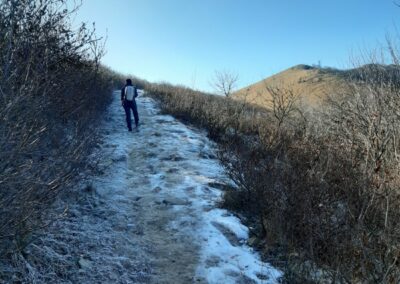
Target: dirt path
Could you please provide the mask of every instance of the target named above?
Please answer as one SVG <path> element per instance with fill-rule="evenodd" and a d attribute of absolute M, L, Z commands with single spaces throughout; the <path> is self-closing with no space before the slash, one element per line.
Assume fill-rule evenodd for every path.
<path fill-rule="evenodd" d="M 199 261 L 199 246 L 193 237 L 192 233 L 198 221 L 194 211 L 191 207 L 192 203 L 188 196 L 192 194 L 189 182 L 184 181 L 188 178 L 188 171 L 195 170 L 190 163 L 196 154 L 195 148 L 204 147 L 203 141 L 196 139 L 196 143 L 186 144 L 192 137 L 181 129 L 181 125 L 171 117 L 157 115 L 152 102 L 147 99 L 142 99 L 139 104 L 141 117 L 141 124 L 138 131 L 132 134 L 133 143 L 129 153 L 128 166 L 129 186 L 132 190 L 132 197 L 135 202 L 135 208 L 138 212 L 136 222 L 138 239 L 147 250 L 153 272 L 150 283 L 204 283 L 200 278 L 195 278 L 196 267 Z M 188 216 L 191 221 L 184 221 Z M 171 225 L 176 222 L 175 226 Z M 186 142 L 184 146 L 182 142 Z"/>
<path fill-rule="evenodd" d="M 60 283 L 267 283 L 275 283 L 281 272 L 260 261 L 258 256 L 246 245 L 247 230 L 238 219 L 228 212 L 217 208 L 216 203 L 222 196 L 217 184 L 229 183 L 214 155 L 214 145 L 207 138 L 204 132 L 186 126 L 170 116 L 160 114 L 154 101 L 145 97 L 138 98 L 138 105 L 141 124 L 137 130 L 128 133 L 124 121 L 124 114 L 116 92 L 114 101 L 110 107 L 104 127 L 105 141 L 99 145 L 99 151 L 108 155 L 99 166 L 99 175 L 88 180 L 92 186 L 76 195 L 79 200 L 69 207 L 67 216 L 52 226 L 51 230 L 30 248 L 32 254 L 38 255 L 42 254 L 53 264 L 48 270 L 48 280 L 34 271 L 39 282 L 52 282 L 55 278 Z"/>

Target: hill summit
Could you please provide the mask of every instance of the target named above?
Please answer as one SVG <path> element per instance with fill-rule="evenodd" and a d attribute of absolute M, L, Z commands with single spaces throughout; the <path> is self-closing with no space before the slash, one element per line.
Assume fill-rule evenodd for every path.
<path fill-rule="evenodd" d="M 291 90 L 294 94 L 299 95 L 299 99 L 305 104 L 313 106 L 317 106 L 322 103 L 327 96 L 332 93 L 337 92 L 340 87 L 344 85 L 346 77 L 344 71 L 331 68 L 323 68 L 302 64 L 300 64 L 253 84 L 239 90 L 233 94 L 234 99 L 245 100 L 250 103 L 265 107 L 270 107 L 272 97 L 267 87 L 270 87 Z"/>

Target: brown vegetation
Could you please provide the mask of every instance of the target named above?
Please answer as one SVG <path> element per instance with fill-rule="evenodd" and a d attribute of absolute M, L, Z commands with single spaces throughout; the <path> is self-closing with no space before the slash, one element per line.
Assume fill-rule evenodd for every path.
<path fill-rule="evenodd" d="M 399 165 L 398 155 L 399 149 L 399 77 L 394 73 L 388 76 L 388 69 L 375 64 L 352 70 L 345 87 L 327 98 L 327 107 L 316 112 L 306 112 L 298 108 L 294 101 L 299 99 L 293 90 L 280 87 L 268 88 L 270 111 L 255 108 L 227 98 L 201 94 L 188 89 L 162 85 L 154 85 L 148 88 L 149 93 L 161 102 L 161 107 L 166 111 L 207 128 L 220 145 L 219 156 L 229 175 L 237 183 L 237 188 L 226 192 L 223 205 L 240 213 L 259 226 L 253 233 L 263 240 L 263 247 L 271 257 L 270 261 L 285 268 L 285 275 L 290 283 L 323 280 L 339 283 L 398 283 L 400 279 L 400 228 L 397 222 L 400 218 Z"/>
<path fill-rule="evenodd" d="M 88 156 L 97 138 L 95 131 L 100 115 L 105 109 L 109 101 L 113 83 L 119 76 L 98 64 L 103 51 L 101 43 L 92 30 L 83 25 L 75 31 L 70 27 L 69 18 L 74 11 L 69 11 L 62 0 L 23 1 L 6 0 L 0 2 L 0 173 L 0 249 L 1 261 L 8 261 L 14 253 L 22 252 L 31 239 L 36 229 L 44 225 L 44 220 L 48 221 L 45 210 L 52 203 L 59 192 L 68 188 L 76 179 L 78 173 L 85 169 L 88 164 Z M 6 274 L 0 273 L 0 279 L 6 279 Z"/>
<path fill-rule="evenodd" d="M 283 71 L 249 86 L 243 88 L 235 92 L 232 97 L 239 100 L 244 100 L 249 103 L 264 107 L 271 108 L 271 104 L 272 94 L 270 93 L 268 88 L 274 88 L 283 86 L 289 89 L 294 93 L 300 97 L 298 103 L 314 107 L 318 107 L 324 102 L 328 95 L 338 92 L 339 87 L 345 87 L 345 82 L 344 78 L 345 73 L 338 70 L 305 65 L 299 65 Z"/>

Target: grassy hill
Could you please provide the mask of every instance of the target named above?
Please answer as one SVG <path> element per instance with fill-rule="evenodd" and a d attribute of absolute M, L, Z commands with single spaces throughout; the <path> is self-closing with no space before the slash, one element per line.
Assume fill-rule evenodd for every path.
<path fill-rule="evenodd" d="M 289 89 L 296 95 L 299 95 L 299 99 L 305 104 L 313 106 L 318 106 L 328 95 L 338 91 L 341 88 L 345 86 L 346 71 L 341 71 L 333 69 L 313 67 L 306 65 L 297 65 L 263 80 L 239 90 L 233 94 L 233 98 L 243 100 L 245 100 L 250 103 L 265 107 L 270 107 L 271 103 L 271 95 L 266 87 L 275 87 Z"/>

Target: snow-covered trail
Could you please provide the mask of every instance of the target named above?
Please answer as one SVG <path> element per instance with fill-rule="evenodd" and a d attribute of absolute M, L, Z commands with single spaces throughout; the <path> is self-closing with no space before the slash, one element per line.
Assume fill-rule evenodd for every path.
<path fill-rule="evenodd" d="M 115 99 L 110 111 L 108 126 L 110 130 L 108 138 L 111 143 L 118 144 L 115 160 L 121 161 L 117 168 L 119 172 L 117 179 L 125 185 L 117 189 L 112 186 L 106 196 L 119 207 L 120 201 L 134 207 L 124 209 L 138 212 L 131 225 L 135 228 L 132 238 L 137 238 L 145 249 L 152 271 L 150 281 L 156 283 L 188 283 L 195 282 L 218 283 L 232 283 L 273 282 L 280 273 L 259 260 L 258 256 L 244 244 L 247 238 L 247 230 L 238 219 L 224 210 L 216 208 L 216 203 L 220 198 L 221 192 L 216 185 L 223 183 L 229 183 L 213 153 L 214 144 L 209 141 L 204 132 L 188 127 L 170 116 L 160 114 L 153 99 L 142 97 L 137 100 L 141 124 L 138 130 L 132 133 L 127 132 L 124 121 L 124 114 L 119 104 L 119 100 Z"/>
<path fill-rule="evenodd" d="M 248 231 L 234 215 L 217 207 L 217 203 L 222 194 L 218 185 L 230 183 L 214 155 L 215 146 L 206 136 L 205 132 L 187 126 L 170 116 L 160 114 L 155 102 L 150 98 L 141 96 L 137 99 L 140 122 L 139 129 L 128 133 L 125 123 L 124 113 L 119 100 L 119 92 L 114 92 L 114 99 L 109 110 L 103 127 L 105 138 L 98 150 L 108 155 L 99 166 L 105 171 L 90 180 L 94 190 L 90 199 L 72 206 L 67 218 L 57 223 L 58 232 L 63 238 L 52 237 L 50 241 L 59 241 L 57 247 L 71 247 L 65 254 L 76 257 L 79 270 L 72 267 L 66 272 L 68 279 L 75 283 L 269 283 L 276 283 L 281 272 L 260 261 L 259 256 L 246 245 Z"/>

